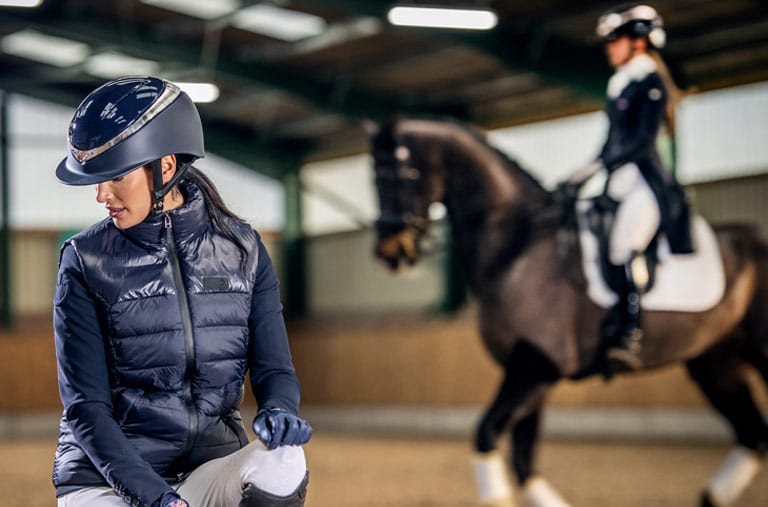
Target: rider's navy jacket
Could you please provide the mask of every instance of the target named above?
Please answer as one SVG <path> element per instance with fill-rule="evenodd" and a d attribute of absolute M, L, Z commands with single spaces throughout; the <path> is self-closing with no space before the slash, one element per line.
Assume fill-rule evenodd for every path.
<path fill-rule="evenodd" d="M 651 56 L 639 55 L 618 70 L 609 81 L 606 108 L 609 124 L 608 136 L 599 156 L 600 162 L 611 172 L 629 162 L 634 162 L 656 196 L 661 212 L 662 228 L 669 242 L 671 251 L 678 253 L 692 252 L 692 243 L 690 238 L 688 209 L 683 191 L 669 172 L 665 170 L 659 158 L 655 141 L 667 106 L 667 91 Z"/>
<path fill-rule="evenodd" d="M 170 489 L 166 481 L 178 479 L 204 462 L 234 452 L 248 443 L 239 411 L 247 371 L 259 406 L 281 407 L 296 415 L 301 391 L 293 367 L 284 324 L 276 274 L 258 234 L 246 224 L 232 220 L 228 222 L 250 252 L 246 262 L 236 244 L 213 228 L 200 190 L 193 183 L 181 181 L 186 204 L 163 215 L 153 215 L 134 227 L 120 231 L 108 218 L 68 240 L 62 248 L 55 299 L 54 322 L 60 393 L 64 408 L 52 478 L 58 495 L 86 486 L 110 486 L 131 505 L 146 506 Z M 175 248 L 166 243 L 166 226 L 172 227 Z"/>

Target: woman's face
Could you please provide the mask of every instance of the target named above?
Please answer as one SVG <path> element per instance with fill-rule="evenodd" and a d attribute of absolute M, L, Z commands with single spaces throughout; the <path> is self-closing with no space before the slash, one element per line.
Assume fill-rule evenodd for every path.
<path fill-rule="evenodd" d="M 118 178 L 97 184 L 97 202 L 104 204 L 116 227 L 120 229 L 127 229 L 142 222 L 150 213 L 152 200 L 151 195 L 151 170 L 146 166 L 134 170 L 129 173 Z"/>
<path fill-rule="evenodd" d="M 609 63 L 614 69 L 626 63 L 634 56 L 637 49 L 636 48 L 633 40 L 626 36 L 622 36 L 614 40 L 608 41 L 604 44 L 605 50 Z"/>

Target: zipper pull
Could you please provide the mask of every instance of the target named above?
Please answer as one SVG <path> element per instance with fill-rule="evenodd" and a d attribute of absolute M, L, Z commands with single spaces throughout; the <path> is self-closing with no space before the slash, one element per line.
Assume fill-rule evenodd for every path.
<path fill-rule="evenodd" d="M 165 231 L 164 236 L 165 245 L 164 248 L 167 251 L 174 248 L 173 241 L 174 243 L 172 224 L 171 218 L 168 213 L 164 213 L 163 219 L 164 221 L 164 227 Z"/>

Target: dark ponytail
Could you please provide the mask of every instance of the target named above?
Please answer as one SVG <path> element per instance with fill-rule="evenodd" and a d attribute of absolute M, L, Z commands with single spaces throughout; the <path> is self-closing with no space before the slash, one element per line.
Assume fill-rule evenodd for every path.
<path fill-rule="evenodd" d="M 241 268 L 245 273 L 249 252 L 242 240 L 234 231 L 230 226 L 228 219 L 243 223 L 246 222 L 227 207 L 213 182 L 203 173 L 191 165 L 184 175 L 185 179 L 195 184 L 201 191 L 203 195 L 206 209 L 215 229 L 232 241 L 242 253 Z"/>
<path fill-rule="evenodd" d="M 665 62 L 659 52 L 654 49 L 649 49 L 648 54 L 656 62 L 657 70 L 665 86 L 667 92 L 668 98 L 665 114 L 665 123 L 670 137 L 674 138 L 676 134 L 676 110 L 677 106 L 690 92 L 679 88 L 675 82 Z"/>

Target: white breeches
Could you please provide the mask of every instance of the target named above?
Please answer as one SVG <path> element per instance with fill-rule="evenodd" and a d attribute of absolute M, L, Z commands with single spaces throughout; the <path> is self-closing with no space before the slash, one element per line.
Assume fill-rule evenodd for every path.
<path fill-rule="evenodd" d="M 632 253 L 644 251 L 658 230 L 661 218 L 658 203 L 651 189 L 634 163 L 628 163 L 615 170 L 610 177 L 607 190 L 608 195 L 619 203 L 610 239 L 610 262 L 617 265 L 624 264 L 629 261 Z"/>
<path fill-rule="evenodd" d="M 260 441 L 256 440 L 234 453 L 205 463 L 192 472 L 183 482 L 172 485 L 178 492 L 181 497 L 194 507 L 212 507 L 239 504 L 245 483 L 254 484 L 257 488 L 277 496 L 287 496 L 293 493 L 304 478 L 307 469 L 303 448 L 298 446 L 282 446 L 269 452 Z M 57 507 L 124 507 L 128 505 L 109 487 L 89 487 L 66 494 L 58 498 Z"/>

